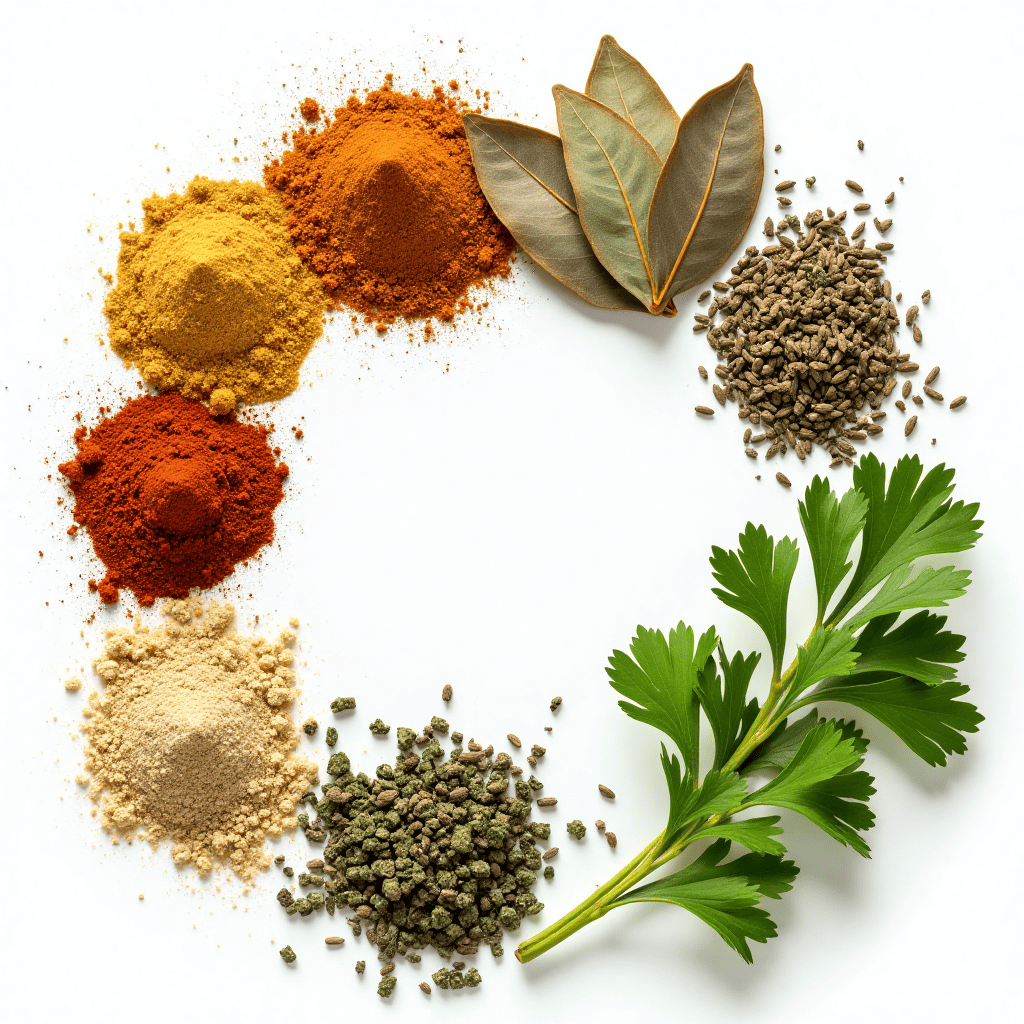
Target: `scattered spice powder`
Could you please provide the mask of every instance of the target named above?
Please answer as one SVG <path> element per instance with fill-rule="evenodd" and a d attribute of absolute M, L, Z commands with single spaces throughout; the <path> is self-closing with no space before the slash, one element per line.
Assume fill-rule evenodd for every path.
<path fill-rule="evenodd" d="M 267 185 L 279 192 L 289 213 L 289 227 L 298 253 L 319 276 L 332 300 L 351 307 L 377 321 L 379 330 L 399 317 L 448 319 L 471 306 L 467 290 L 493 276 L 508 275 L 515 243 L 491 211 L 478 185 L 460 117 L 467 104 L 443 96 L 439 86 L 432 97 L 395 92 L 389 74 L 383 87 L 360 99 L 353 95 L 322 129 L 299 128 L 292 136 L 292 148 L 263 168 Z"/>
<path fill-rule="evenodd" d="M 251 557 L 274 538 L 273 512 L 282 498 L 287 465 L 277 463 L 266 441 L 266 428 L 243 424 L 231 418 L 215 419 L 203 405 L 173 394 L 132 399 L 114 417 L 102 420 L 90 433 L 84 426 L 76 428 L 77 457 L 59 466 L 75 496 L 74 519 L 87 528 L 95 551 L 108 570 L 102 582 L 89 581 L 105 603 L 117 602 L 119 587 L 131 589 L 144 607 L 160 597 L 185 598 L 192 587 L 209 588 L 228 576 L 238 562 Z"/>
<path fill-rule="evenodd" d="M 220 861 L 247 881 L 272 862 L 264 840 L 296 827 L 295 806 L 316 775 L 316 765 L 293 754 L 299 737 L 287 709 L 295 698 L 294 633 L 284 630 L 276 641 L 235 635 L 233 607 L 213 603 L 204 611 L 198 600 L 167 602 L 163 610 L 171 621 L 155 628 L 111 629 L 94 669 L 105 685 L 102 697 L 94 691 L 85 710 L 85 768 L 94 777 L 88 795 L 100 803 L 102 827 L 131 841 L 139 833 L 155 847 L 164 837 L 173 841 L 172 856 L 179 867 L 192 863 L 204 876 Z"/>
<path fill-rule="evenodd" d="M 299 386 L 299 367 L 321 333 L 326 300 L 320 283 L 295 254 L 285 223 L 286 215 L 280 199 L 255 181 L 218 181 L 196 176 L 183 195 L 154 196 L 142 202 L 145 218 L 142 232 L 122 232 L 116 285 L 105 301 L 111 347 L 129 365 L 135 365 L 147 383 L 194 398 L 212 400 L 217 412 L 228 412 L 239 402 L 263 402 L 283 397 Z"/>

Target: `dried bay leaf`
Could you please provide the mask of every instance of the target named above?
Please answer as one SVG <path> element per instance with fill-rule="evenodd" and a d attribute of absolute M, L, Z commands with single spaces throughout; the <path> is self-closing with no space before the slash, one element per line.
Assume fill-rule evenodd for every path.
<path fill-rule="evenodd" d="M 559 137 L 516 122 L 466 113 L 463 121 L 480 187 L 496 215 L 527 254 L 564 286 L 586 301 L 602 308 L 642 311 L 647 308 L 620 285 L 597 259 L 579 221 L 574 193 L 567 171 Z"/>
<path fill-rule="evenodd" d="M 666 160 L 651 203 L 648 224 L 651 266 L 657 283 L 656 308 L 675 295 L 709 278 L 729 258 L 748 228 L 758 202 L 763 178 L 764 119 L 750 64 L 745 64 L 735 78 L 703 95 L 681 120 L 673 147 Z"/>
<path fill-rule="evenodd" d="M 586 95 L 607 106 L 633 125 L 652 146 L 662 161 L 666 159 L 674 143 L 680 118 L 653 78 L 637 60 L 621 48 L 612 36 L 606 34 L 601 40 L 585 89 Z"/>
<path fill-rule="evenodd" d="M 652 311 L 654 306 L 654 281 L 647 254 L 647 227 L 651 204 L 662 167 L 657 152 L 636 128 L 610 108 L 587 96 L 557 84 L 553 91 L 568 175 L 575 194 L 580 222 L 597 258 L 620 284 Z"/>

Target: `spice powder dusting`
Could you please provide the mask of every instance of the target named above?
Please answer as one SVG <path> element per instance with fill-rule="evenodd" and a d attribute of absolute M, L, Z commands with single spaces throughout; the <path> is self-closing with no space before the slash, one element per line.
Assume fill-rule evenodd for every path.
<path fill-rule="evenodd" d="M 145 218 L 143 231 L 122 233 L 116 285 L 105 302 L 112 348 L 127 364 L 136 366 L 147 383 L 197 399 L 211 399 L 216 412 L 228 412 L 239 401 L 257 403 L 280 398 L 297 388 L 299 367 L 323 328 L 325 297 L 318 281 L 295 254 L 285 224 L 285 213 L 278 196 L 252 181 L 218 181 L 196 176 L 184 195 L 154 196 L 142 202 Z"/>
<path fill-rule="evenodd" d="M 276 641 L 235 635 L 231 605 L 210 604 L 206 610 L 194 600 L 167 602 L 163 610 L 170 620 L 157 628 L 115 629 L 108 631 L 105 649 L 93 667 L 105 684 L 103 695 L 94 691 L 84 712 L 87 741 L 85 767 L 92 776 L 89 796 L 101 805 L 103 828 L 130 841 L 140 834 L 156 847 L 163 838 L 173 840 L 172 859 L 180 867 L 192 864 L 203 876 L 222 863 L 246 881 L 271 863 L 264 839 L 297 827 L 296 805 L 317 775 L 316 765 L 294 754 L 299 735 L 287 709 L 296 696 L 293 646 L 296 634 L 286 629 Z"/>
<path fill-rule="evenodd" d="M 379 331 L 398 317 L 448 320 L 471 306 L 467 290 L 492 276 L 508 276 L 515 242 L 493 214 L 477 182 L 460 114 L 469 105 L 445 96 L 439 86 L 432 97 L 395 92 L 388 74 L 383 87 L 360 100 L 354 96 L 319 128 L 302 127 L 292 135 L 292 148 L 263 169 L 267 186 L 278 191 L 289 214 L 288 224 L 298 252 L 321 279 L 331 298 L 377 321 Z"/>

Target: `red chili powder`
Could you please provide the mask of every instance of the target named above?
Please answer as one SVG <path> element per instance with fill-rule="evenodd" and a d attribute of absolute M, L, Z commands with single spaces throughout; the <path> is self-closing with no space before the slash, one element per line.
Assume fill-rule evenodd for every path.
<path fill-rule="evenodd" d="M 151 605 L 160 597 L 185 598 L 192 587 L 209 588 L 229 576 L 237 563 L 252 556 L 274 537 L 273 511 L 284 495 L 282 484 L 289 467 L 277 463 L 267 443 L 267 428 L 242 424 L 232 417 L 216 420 L 205 406 L 176 394 L 141 397 L 128 402 L 114 417 L 102 420 L 91 432 L 80 426 L 74 434 L 79 449 L 75 459 L 60 466 L 76 498 L 74 521 L 87 528 L 95 551 L 108 570 L 102 582 L 89 581 L 105 603 L 117 602 L 119 587 L 133 590 L 141 605 Z"/>
<path fill-rule="evenodd" d="M 468 289 L 490 277 L 508 275 L 515 242 L 494 215 L 479 187 L 460 116 L 469 105 L 444 96 L 439 85 L 432 97 L 394 92 L 388 75 L 384 86 L 361 100 L 353 95 L 323 128 L 302 127 L 292 135 L 293 148 L 263 168 L 266 185 L 280 193 L 297 252 L 320 277 L 331 298 L 376 319 L 380 331 L 397 317 L 452 319 L 456 312 L 469 308 Z"/>

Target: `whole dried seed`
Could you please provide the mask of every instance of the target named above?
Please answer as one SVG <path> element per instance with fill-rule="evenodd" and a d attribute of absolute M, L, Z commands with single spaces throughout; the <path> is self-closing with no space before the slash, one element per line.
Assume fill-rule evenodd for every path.
<path fill-rule="evenodd" d="M 912 415 L 907 421 L 905 427 L 905 436 L 909 437 L 913 432 L 916 426 L 918 418 L 917 415 Z"/>
<path fill-rule="evenodd" d="M 870 203 L 858 203 L 853 206 L 854 212 L 860 213 L 869 211 L 871 207 Z"/>
<path fill-rule="evenodd" d="M 705 302 L 709 298 L 711 294 L 711 290 L 704 290 L 698 298 L 698 302 L 701 303 Z"/>
<path fill-rule="evenodd" d="M 903 384 L 901 392 L 903 399 L 909 398 L 912 391 L 912 382 L 908 380 Z"/>
<path fill-rule="evenodd" d="M 920 406 L 924 404 L 923 399 L 920 395 L 914 395 L 912 399 L 915 404 Z"/>
<path fill-rule="evenodd" d="M 864 143 L 862 139 L 858 139 L 857 142 L 857 146 L 858 150 L 863 150 L 864 148 Z"/>
<path fill-rule="evenodd" d="M 777 200 L 780 207 L 787 207 L 792 205 L 792 199 L 786 196 L 779 196 Z"/>
<path fill-rule="evenodd" d="M 805 186 L 809 189 L 815 184 L 816 180 L 816 176 L 810 176 L 805 179 Z"/>
<path fill-rule="evenodd" d="M 709 407 L 701 405 L 697 405 L 695 408 L 695 412 L 701 415 L 710 417 L 714 415 L 714 410 Z"/>
<path fill-rule="evenodd" d="M 547 861 L 551 860 L 557 855 L 559 851 L 559 847 L 551 847 L 542 854 L 542 860 Z"/>
<path fill-rule="evenodd" d="M 785 180 L 775 185 L 775 192 L 784 192 L 793 188 L 797 183 L 793 180 Z"/>
<path fill-rule="evenodd" d="M 605 837 L 607 841 L 609 846 L 614 849 L 617 845 L 617 838 L 615 833 L 609 831 L 605 833 Z"/>
<path fill-rule="evenodd" d="M 345 939 L 340 936 L 327 936 L 324 941 L 327 946 L 339 946 L 345 943 Z"/>
<path fill-rule="evenodd" d="M 923 304 L 929 304 L 931 296 L 930 290 L 926 289 L 921 296 L 921 300 Z"/>
<path fill-rule="evenodd" d="M 857 193 L 863 193 L 863 187 L 856 182 L 848 178 L 845 183 L 848 188 Z"/>
<path fill-rule="evenodd" d="M 614 791 L 607 786 L 602 784 L 598 784 L 598 787 L 600 794 L 609 799 L 615 799 L 615 795 Z"/>
<path fill-rule="evenodd" d="M 964 405 L 967 400 L 966 396 L 960 396 L 950 402 L 950 409 L 957 409 Z"/>
<path fill-rule="evenodd" d="M 912 333 L 914 341 L 918 343 L 921 343 L 923 339 L 923 334 L 919 326 L 915 323 L 912 327 Z"/>
<path fill-rule="evenodd" d="M 895 405 L 899 410 L 901 412 L 906 413 L 906 407 L 905 403 L 901 400 L 896 400 Z"/>
<path fill-rule="evenodd" d="M 790 481 L 787 476 L 780 471 L 776 473 L 776 478 L 779 483 L 783 486 L 788 488 L 792 486 Z"/>
<path fill-rule="evenodd" d="M 710 322 L 708 341 L 721 361 L 714 371 L 726 399 L 738 402 L 738 416 L 765 431 L 759 438 L 745 435 L 746 455 L 757 458 L 753 445 L 769 439 L 769 457 L 784 456 L 791 447 L 804 458 L 815 443 L 828 448 L 865 412 L 876 409 L 893 388 L 896 365 L 907 360 L 897 350 L 894 337 L 900 318 L 884 282 L 884 258 L 878 249 L 852 243 L 841 226 L 845 213 L 826 217 L 817 209 L 802 220 L 789 216 L 778 228 L 797 232 L 797 241 L 779 235 L 779 244 L 767 244 L 762 252 L 751 245 L 738 260 L 716 303 L 719 320 Z"/>
<path fill-rule="evenodd" d="M 924 381 L 924 385 L 931 385 L 940 373 L 940 366 L 935 366 L 927 375 Z"/>
<path fill-rule="evenodd" d="M 538 807 L 554 807 L 557 803 L 557 798 L 553 797 L 541 797 L 536 802 Z"/>
<path fill-rule="evenodd" d="M 599 831 L 604 831 L 606 824 L 602 819 L 597 819 L 595 822 L 595 828 Z"/>
<path fill-rule="evenodd" d="M 446 684 L 442 690 L 442 700 L 447 703 L 452 699 L 453 693 L 453 689 L 450 684 Z"/>
<path fill-rule="evenodd" d="M 886 205 L 891 204 L 894 200 L 895 196 L 895 192 L 890 192 L 884 201 Z"/>
<path fill-rule="evenodd" d="M 942 402 L 944 399 L 941 393 L 927 385 L 923 385 L 923 390 L 926 396 L 936 401 Z"/>
<path fill-rule="evenodd" d="M 920 311 L 918 305 L 912 305 L 907 311 L 905 317 L 905 322 L 907 326 L 911 326 L 914 322 L 919 314 Z"/>
<path fill-rule="evenodd" d="M 514 734 L 510 733 L 506 735 L 509 742 L 513 747 L 517 748 L 521 748 L 522 744 L 520 738 Z"/>
<path fill-rule="evenodd" d="M 429 984 L 425 981 L 418 984 L 421 991 L 430 996 L 432 990 Z"/>
<path fill-rule="evenodd" d="M 704 366 L 700 365 L 698 368 L 698 372 L 702 379 L 707 380 L 708 378 L 708 372 Z"/>

